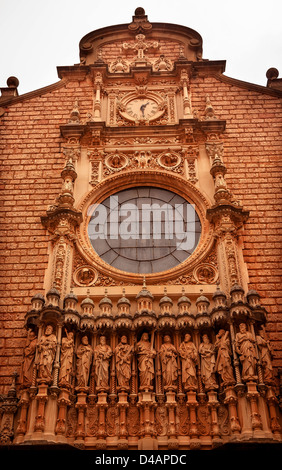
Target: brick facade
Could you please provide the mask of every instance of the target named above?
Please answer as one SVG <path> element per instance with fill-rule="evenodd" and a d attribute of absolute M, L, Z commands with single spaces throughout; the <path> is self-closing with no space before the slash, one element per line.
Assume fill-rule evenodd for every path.
<path fill-rule="evenodd" d="M 64 153 L 65 135 L 61 129 L 68 123 L 76 99 L 79 104 L 79 118 L 81 126 L 86 123 L 93 108 L 93 71 L 82 54 L 81 66 L 59 68 L 60 82 L 21 96 L 5 97 L 4 92 L 0 104 L 0 145 L 2 169 L 1 189 L 2 199 L 1 289 L 0 346 L 0 394 L 6 394 L 11 386 L 11 377 L 15 370 L 19 372 L 26 339 L 25 319 L 34 295 L 48 291 L 50 284 L 50 246 L 51 235 L 41 223 L 41 218 L 59 195 L 62 185 L 61 173 L 66 162 Z M 280 157 L 282 148 L 281 125 L 282 110 L 281 103 L 282 92 L 274 87 L 262 87 L 226 77 L 221 73 L 223 65 L 211 63 L 209 68 L 208 62 L 195 66 L 189 81 L 189 94 L 194 115 L 203 123 L 208 94 L 217 122 L 226 122 L 224 131 L 215 130 L 224 143 L 223 161 L 227 171 L 225 178 L 228 188 L 249 214 L 237 242 L 248 271 L 244 283 L 261 295 L 261 304 L 267 311 L 266 329 L 272 348 L 277 394 L 278 388 L 278 368 L 282 366 L 282 318 L 280 309 L 281 303 L 281 221 L 280 206 L 281 170 Z M 169 43 L 163 37 L 158 53 L 148 52 L 147 60 L 156 59 L 163 50 L 170 62 L 178 61 L 181 42 L 176 34 Z M 110 62 L 116 58 L 117 50 L 122 56 L 124 40 L 123 36 L 114 46 L 109 39 L 103 46 L 100 53 L 100 61 Z M 131 51 L 126 57 L 132 61 L 135 54 Z M 176 281 L 175 294 L 182 295 Z M 102 97 L 102 101 L 111 92 L 109 87 Z M 202 146 L 204 142 L 203 134 L 198 138 Z M 105 117 L 108 105 L 101 108 Z M 188 52 L 193 57 L 195 47 Z M 99 48 L 93 52 L 99 58 Z M 188 58 L 193 65 L 196 59 Z M 210 299 L 213 291 L 207 290 Z M 117 138 L 122 135 L 118 128 Z M 77 203 L 82 204 L 84 195 Z M 181 28 L 177 34 L 183 34 Z"/>

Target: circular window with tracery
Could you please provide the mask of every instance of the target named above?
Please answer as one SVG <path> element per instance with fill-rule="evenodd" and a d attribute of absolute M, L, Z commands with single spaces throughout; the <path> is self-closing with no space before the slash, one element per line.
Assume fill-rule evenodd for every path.
<path fill-rule="evenodd" d="M 187 259 L 194 251 L 198 245 L 201 233 L 201 223 L 194 206 L 181 196 L 172 191 L 156 187 L 142 186 L 123 190 L 115 193 L 96 205 L 92 205 L 89 214 L 88 234 L 92 247 L 103 261 L 117 269 L 131 273 L 142 274 L 158 273 L 175 267 Z"/>

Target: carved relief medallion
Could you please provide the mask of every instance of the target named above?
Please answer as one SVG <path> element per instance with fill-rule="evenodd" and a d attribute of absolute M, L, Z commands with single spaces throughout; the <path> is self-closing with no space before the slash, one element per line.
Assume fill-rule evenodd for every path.
<path fill-rule="evenodd" d="M 160 155 L 158 159 L 158 162 L 160 166 L 168 170 L 174 169 L 175 168 L 180 165 L 181 161 L 181 157 L 177 154 L 175 152 L 171 152 L 169 148 L 168 151 Z"/>
<path fill-rule="evenodd" d="M 216 281 L 218 277 L 218 272 L 216 268 L 212 265 L 206 263 L 196 267 L 193 273 L 194 277 L 199 284 L 214 284 Z"/>
<path fill-rule="evenodd" d="M 112 171 L 115 172 L 115 171 L 119 171 L 123 169 L 127 166 L 129 161 L 127 157 L 123 154 L 118 153 L 120 152 L 117 152 L 110 154 L 106 157 L 105 162 L 106 167 Z"/>
<path fill-rule="evenodd" d="M 81 266 L 77 269 L 76 270 L 73 275 L 73 278 L 76 284 L 80 286 L 89 286 L 95 284 L 96 281 L 98 277 L 98 274 L 96 270 L 89 266 L 83 265 L 85 266 Z"/>

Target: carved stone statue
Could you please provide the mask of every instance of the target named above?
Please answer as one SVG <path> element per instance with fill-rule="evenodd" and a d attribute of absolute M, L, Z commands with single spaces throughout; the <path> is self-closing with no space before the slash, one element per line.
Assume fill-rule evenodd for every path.
<path fill-rule="evenodd" d="M 56 337 L 53 333 L 53 326 L 49 324 L 46 326 L 45 333 L 41 337 L 38 343 L 38 352 L 39 356 L 38 361 L 39 366 L 38 373 L 38 377 L 39 381 L 48 383 L 52 383 L 52 367 L 55 356 L 57 341 Z"/>
<path fill-rule="evenodd" d="M 201 359 L 201 376 L 206 390 L 213 390 L 218 387 L 216 383 L 215 376 L 215 346 L 211 343 L 209 338 L 207 334 L 202 335 L 203 342 L 199 345 L 199 352 Z"/>
<path fill-rule="evenodd" d="M 271 361 L 271 348 L 270 343 L 266 336 L 266 333 L 264 329 L 260 329 L 259 334 L 256 338 L 261 362 L 263 370 L 264 383 L 268 385 L 269 385 L 273 384 L 273 380 L 274 378 L 273 373 L 273 369 Z"/>
<path fill-rule="evenodd" d="M 154 376 L 155 371 L 154 368 L 154 357 L 156 356 L 156 352 L 153 348 L 153 341 L 149 342 L 149 336 L 147 332 L 144 332 L 142 335 L 141 340 L 137 343 L 136 350 L 138 358 L 138 364 L 140 383 L 140 390 L 148 390 L 152 389 L 152 383 Z M 152 337 L 153 340 L 153 334 Z"/>
<path fill-rule="evenodd" d="M 197 350 L 194 344 L 191 340 L 191 336 L 187 333 L 184 338 L 184 341 L 180 344 L 179 351 L 178 351 L 182 361 L 182 380 L 185 390 L 197 390 L 197 382 L 196 367 L 198 356 Z"/>
<path fill-rule="evenodd" d="M 170 389 L 173 390 L 176 388 L 177 374 L 177 352 L 175 346 L 171 343 L 171 339 L 169 335 L 164 335 L 164 342 L 161 347 L 160 352 L 160 356 L 162 372 L 164 387 L 165 391 Z"/>
<path fill-rule="evenodd" d="M 101 391 L 104 390 L 104 391 L 108 390 L 109 384 L 109 362 L 112 355 L 112 351 L 109 345 L 106 344 L 106 337 L 101 335 L 100 340 L 100 344 L 95 347 L 94 353 L 95 373 L 95 377 L 97 390 Z"/>
<path fill-rule="evenodd" d="M 23 387 L 28 387 L 32 384 L 33 368 L 35 356 L 37 342 L 37 338 L 35 333 L 29 328 L 26 341 L 23 356 L 23 360 L 19 380 Z"/>
<path fill-rule="evenodd" d="M 127 344 L 127 336 L 123 335 L 120 342 L 115 349 L 115 356 L 116 372 L 118 387 L 122 390 L 129 390 L 129 384 L 131 376 L 131 363 L 133 352 L 133 347 Z"/>
<path fill-rule="evenodd" d="M 231 364 L 231 354 L 230 341 L 228 337 L 230 332 L 221 329 L 216 336 L 215 348 L 217 351 L 217 358 L 215 366 L 216 373 L 217 371 L 221 377 L 223 385 L 225 386 L 234 384 L 235 382 L 232 365 Z"/>
<path fill-rule="evenodd" d="M 255 341 L 252 334 L 247 331 L 246 323 L 241 323 L 239 326 L 239 331 L 236 335 L 235 342 L 236 351 L 240 356 L 240 360 L 242 364 L 242 379 L 246 381 L 253 380 L 257 379 L 256 371 L 255 371 L 257 359 L 254 345 Z"/>
<path fill-rule="evenodd" d="M 88 338 L 86 335 L 82 337 L 81 342 L 77 349 L 76 355 L 77 357 L 76 372 L 77 388 L 84 388 L 88 386 L 90 371 L 91 361 L 93 352 L 92 348 L 89 344 Z"/>
<path fill-rule="evenodd" d="M 69 334 L 65 328 L 66 337 L 62 337 L 61 354 L 61 362 L 59 376 L 59 386 L 70 386 L 70 381 L 73 362 L 74 342 L 74 336 L 73 332 L 69 332 Z"/>

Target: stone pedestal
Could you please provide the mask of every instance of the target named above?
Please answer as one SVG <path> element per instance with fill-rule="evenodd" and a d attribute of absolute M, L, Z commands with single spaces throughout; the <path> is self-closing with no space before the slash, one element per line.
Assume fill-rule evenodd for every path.
<path fill-rule="evenodd" d="M 198 406 L 198 403 L 196 397 L 196 392 L 192 390 L 186 391 L 187 395 L 187 406 L 189 411 L 190 421 L 190 432 L 189 430 L 190 438 L 190 448 L 193 449 L 199 449 L 201 445 L 200 442 L 199 438 L 199 434 L 197 424 L 197 419 L 196 410 Z"/>
<path fill-rule="evenodd" d="M 77 401 L 75 407 L 77 408 L 78 412 L 77 425 L 75 433 L 75 444 L 79 446 L 84 445 L 85 429 L 85 412 L 87 405 L 86 401 L 87 397 L 87 392 L 86 387 L 83 391 L 82 388 L 78 390 L 77 397 Z"/>
<path fill-rule="evenodd" d="M 142 437 L 138 443 L 138 449 L 145 450 L 145 449 L 150 450 L 157 449 L 158 445 L 157 441 L 154 437 L 155 434 L 154 429 L 154 408 L 156 404 L 155 395 L 152 391 L 146 390 L 138 393 L 138 401 L 137 405 L 140 409 L 140 418 L 141 428 L 140 433 Z"/>

